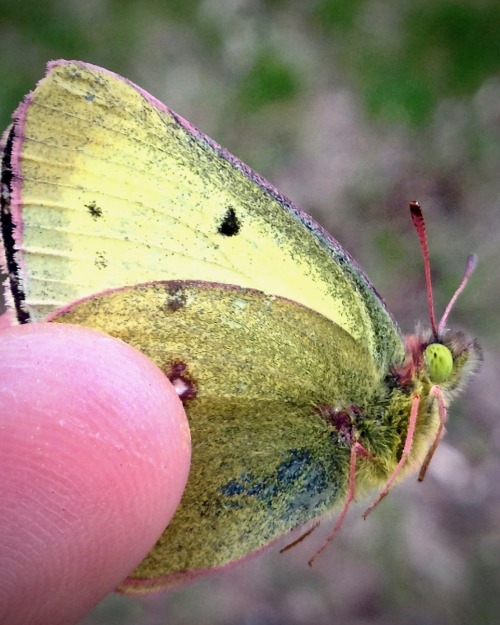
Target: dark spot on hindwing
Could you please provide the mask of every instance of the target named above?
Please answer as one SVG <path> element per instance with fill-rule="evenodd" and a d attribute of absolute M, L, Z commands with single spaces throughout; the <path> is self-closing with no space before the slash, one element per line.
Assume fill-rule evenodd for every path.
<path fill-rule="evenodd" d="M 179 310 L 183 308 L 186 304 L 186 297 L 185 292 L 182 286 L 176 285 L 169 285 L 166 289 L 167 294 L 166 307 L 170 312 L 174 312 Z"/>
<path fill-rule="evenodd" d="M 11 211 L 11 199 L 13 187 L 12 153 L 13 143 L 15 136 L 16 127 L 14 123 L 9 132 L 2 155 L 1 172 L 0 205 L 0 215 L 1 231 L 5 252 L 7 270 L 9 275 L 9 283 L 13 301 L 15 306 L 17 319 L 21 324 L 30 322 L 30 317 L 27 311 L 23 307 L 25 300 L 25 294 L 19 280 L 19 268 L 15 257 L 16 247 L 16 243 L 14 235 L 15 227 Z"/>
<path fill-rule="evenodd" d="M 218 227 L 218 231 L 220 235 L 227 236 L 233 236 L 239 233 L 241 227 L 241 223 L 237 217 L 235 210 L 231 207 L 228 207 L 223 217 L 221 222 Z"/>
<path fill-rule="evenodd" d="M 102 217 L 103 213 L 102 208 L 97 205 L 95 201 L 92 201 L 87 204 L 85 204 L 85 207 L 93 219 L 96 220 L 101 217 Z"/>
<path fill-rule="evenodd" d="M 231 508 L 242 508 L 245 504 L 245 498 L 251 497 L 260 501 L 267 507 L 274 509 L 276 502 L 288 498 L 289 502 L 283 516 L 287 517 L 294 514 L 299 509 L 308 509 L 314 506 L 318 496 L 328 487 L 328 476 L 324 466 L 313 457 L 310 451 L 293 449 L 286 454 L 271 476 L 257 477 L 249 473 L 245 473 L 221 486 L 218 490 L 222 498 L 221 505 Z"/>
<path fill-rule="evenodd" d="M 180 400 L 183 402 L 194 399 L 197 395 L 197 387 L 193 377 L 188 370 L 188 364 L 179 361 L 171 363 L 169 367 L 164 372 L 167 377 L 175 388 Z"/>

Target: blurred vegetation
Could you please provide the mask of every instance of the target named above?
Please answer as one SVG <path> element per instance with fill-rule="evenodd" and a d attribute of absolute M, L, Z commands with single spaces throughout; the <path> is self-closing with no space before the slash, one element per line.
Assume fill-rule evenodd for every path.
<path fill-rule="evenodd" d="M 286 15 L 285 27 L 300 28 L 304 37 L 313 39 L 322 49 L 323 61 L 341 69 L 343 76 L 360 94 L 369 113 L 389 121 L 403 121 L 414 126 L 428 122 L 440 99 L 472 95 L 487 78 L 498 73 L 500 68 L 500 4 L 495 0 L 468 1 L 464 0 L 311 0 L 306 3 L 298 0 L 262 0 L 254 2 L 204 2 L 200 0 L 148 1 L 118 0 L 84 3 L 49 0 L 24 0 L 20 3 L 1 0 L 0 6 L 3 58 L 9 60 L 1 65 L 3 115 L 21 98 L 34 67 L 25 61 L 61 56 L 92 60 L 98 58 L 100 63 L 124 72 L 132 63 L 133 50 L 146 45 L 144 28 L 147 20 L 164 21 L 189 29 L 211 64 L 237 72 L 235 100 L 245 109 L 254 110 L 276 101 L 294 97 L 300 89 L 302 80 L 300 63 L 281 44 L 273 28 Z M 248 20 L 258 32 L 258 41 L 241 67 L 233 68 L 227 54 L 228 27 L 244 30 L 242 23 Z"/>
<path fill-rule="evenodd" d="M 368 111 L 392 121 L 402 118 L 413 124 L 427 123 L 440 99 L 470 95 L 476 91 L 485 80 L 500 70 L 500 44 L 498 35 L 500 27 L 500 4 L 494 0 L 489 2 L 469 2 L 462 0 L 440 0 L 371 2 L 366 0 L 347 2 L 326 1 L 314 3 L 313 18 L 321 32 L 331 40 L 337 40 L 337 48 L 344 70 L 352 75 L 357 87 L 363 95 Z"/>
<path fill-rule="evenodd" d="M 109 0 L 0 0 L 0 123 L 5 127 L 19 101 L 43 74 L 46 61 L 56 58 L 78 58 L 109 68 L 137 82 L 256 168 L 330 229 L 364 266 L 406 331 L 412 328 L 415 318 L 427 318 L 420 257 L 407 213 L 408 199 L 419 198 L 427 213 L 438 309 L 442 309 L 457 284 L 467 253 L 477 250 L 481 264 L 454 312 L 454 320 L 478 335 L 485 348 L 487 362 L 468 393 L 453 407 L 447 440 L 423 489 L 406 485 L 365 524 L 349 526 L 314 572 L 303 566 L 316 542 L 301 546 L 285 558 L 273 553 L 161 599 L 142 602 L 112 597 L 85 620 L 85 624 L 228 623 L 301 624 L 335 622 L 366 624 L 486 625 L 498 621 L 500 602 L 494 586 L 500 578 L 500 453 L 500 412 L 495 392 L 500 374 L 500 335 L 498 331 L 500 243 L 500 3 L 496 0 Z"/>

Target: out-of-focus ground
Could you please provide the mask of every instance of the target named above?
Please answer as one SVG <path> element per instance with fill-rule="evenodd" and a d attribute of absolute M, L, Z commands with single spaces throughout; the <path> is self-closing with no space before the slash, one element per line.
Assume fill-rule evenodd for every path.
<path fill-rule="evenodd" d="M 381 0 L 252 1 L 248 0 L 146 2 L 92 0 L 86 3 L 26 0 L 21 3 L 0 0 L 0 120 L 5 127 L 16 104 L 43 74 L 45 62 L 53 58 L 80 58 L 110 68 L 136 81 L 253 167 L 324 225 L 360 262 L 406 333 L 420 320 L 426 321 L 426 300 L 420 252 L 407 209 L 409 199 L 419 199 L 427 218 L 438 312 L 442 311 L 458 282 L 469 251 L 477 252 L 480 265 L 449 320 L 478 338 L 486 355 L 482 369 L 465 394 L 451 407 L 448 433 L 423 484 L 408 479 L 364 523 L 360 518 L 364 505 L 354 506 L 340 536 L 310 570 L 305 563 L 330 527 L 328 521 L 308 539 L 282 556 L 274 549 L 226 572 L 210 576 L 178 591 L 142 600 L 111 595 L 82 621 L 82 625 L 237 624 L 247 625 L 396 624 L 435 625 L 497 623 L 500 610 L 500 412 L 497 394 L 500 377 L 499 289 L 500 243 L 500 10 L 496 2 Z"/>

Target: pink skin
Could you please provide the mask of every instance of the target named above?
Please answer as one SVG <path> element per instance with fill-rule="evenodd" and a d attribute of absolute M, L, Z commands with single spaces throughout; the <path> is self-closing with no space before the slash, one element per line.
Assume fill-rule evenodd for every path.
<path fill-rule="evenodd" d="M 190 436 L 185 413 L 172 385 L 153 363 L 130 346 L 88 328 L 44 323 L 10 327 L 10 320 L 4 316 L 0 321 L 0 619 L 1 625 L 69 625 L 76 622 L 128 575 L 143 558 L 169 522 L 179 502 L 186 482 L 190 460 Z"/>

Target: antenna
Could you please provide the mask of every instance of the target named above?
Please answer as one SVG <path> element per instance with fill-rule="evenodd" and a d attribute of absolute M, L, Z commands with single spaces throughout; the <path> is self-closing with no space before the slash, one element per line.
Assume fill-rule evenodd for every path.
<path fill-rule="evenodd" d="M 429 255 L 426 233 L 425 223 L 421 208 L 417 201 L 410 201 L 410 208 L 412 220 L 421 244 L 423 256 L 426 284 L 429 315 L 431 327 L 435 340 L 438 341 L 438 328 L 436 324 L 431 277 Z"/>
<path fill-rule="evenodd" d="M 440 335 L 443 331 L 448 317 L 458 297 L 465 287 L 467 283 L 477 264 L 477 257 L 474 253 L 468 256 L 465 271 L 460 284 L 447 306 L 439 323 L 438 332 Z"/>
<path fill-rule="evenodd" d="M 431 278 L 429 255 L 426 233 L 425 223 L 420 205 L 417 201 L 410 201 L 410 209 L 413 223 L 417 232 L 420 242 L 423 254 L 427 294 L 430 321 L 433 334 L 436 341 L 439 341 L 439 336 L 443 331 L 449 315 L 458 297 L 464 289 L 477 264 L 477 256 L 474 254 L 469 255 L 467 261 L 465 271 L 459 286 L 450 300 L 438 325 L 436 325 Z"/>

